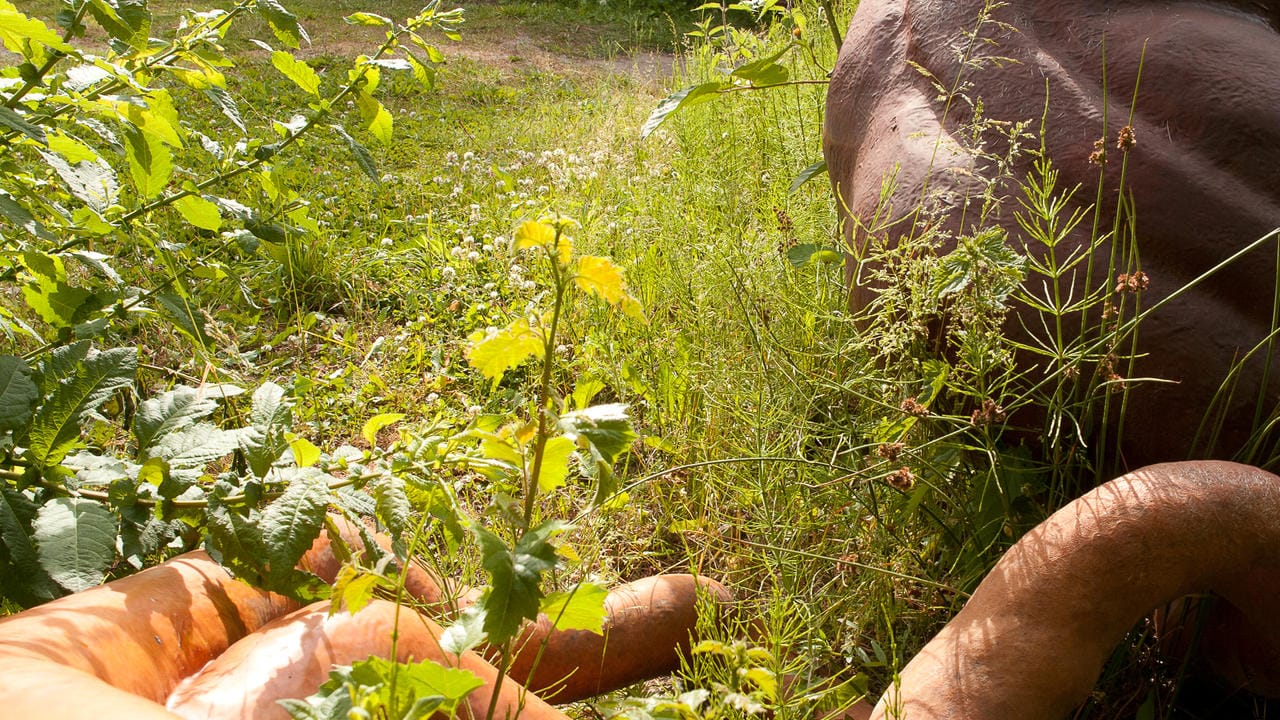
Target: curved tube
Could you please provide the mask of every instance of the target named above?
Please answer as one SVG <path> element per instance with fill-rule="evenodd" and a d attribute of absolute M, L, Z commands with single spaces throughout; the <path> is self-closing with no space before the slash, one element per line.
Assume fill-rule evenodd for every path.
<path fill-rule="evenodd" d="M 1019 540 L 993 568 L 958 615 L 902 670 L 900 684 L 883 694 L 872 718 L 996 720 L 1042 720 L 1064 717 L 1089 694 L 1107 658 L 1129 629 L 1150 610 L 1193 592 L 1213 591 L 1239 611 L 1248 648 L 1236 656 L 1209 658 L 1214 670 L 1235 674 L 1234 681 L 1264 694 L 1280 694 L 1280 544 L 1280 477 L 1253 467 L 1215 460 L 1152 465 L 1108 482 L 1067 505 Z"/>

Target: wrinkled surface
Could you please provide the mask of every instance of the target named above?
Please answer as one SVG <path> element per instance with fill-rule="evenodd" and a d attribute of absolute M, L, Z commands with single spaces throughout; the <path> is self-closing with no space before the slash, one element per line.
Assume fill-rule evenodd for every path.
<path fill-rule="evenodd" d="M 1200 461 L 1154 465 L 1118 478 L 1071 502 L 1018 541 L 993 568 L 960 612 L 902 671 L 900 687 L 887 691 L 875 709 L 874 719 L 894 717 L 893 708 L 912 720 L 1051 720 L 1064 717 L 1089 694 L 1107 658 L 1129 629 L 1152 609 L 1192 592 L 1213 591 L 1237 610 L 1237 632 L 1250 639 L 1244 654 L 1239 643 L 1223 643 L 1209 661 L 1236 686 L 1280 696 L 1280 522 L 1280 477 L 1251 467 L 1223 462 Z"/>
<path fill-rule="evenodd" d="M 961 127 L 973 113 L 957 101 L 946 118 L 925 70 L 950 89 L 959 79 L 970 97 L 981 97 L 986 118 L 1005 121 L 1032 120 L 1036 130 L 1045 109 L 1045 145 L 1060 171 L 1059 189 L 1081 184 L 1077 207 L 1101 198 L 1100 228 L 1110 230 L 1120 183 L 1120 153 L 1115 144 L 1118 130 L 1128 122 L 1135 84 L 1138 88 L 1133 124 L 1137 143 L 1129 153 L 1126 186 L 1134 202 L 1141 265 L 1151 282 L 1141 301 L 1149 307 L 1280 224 L 1280 5 L 1255 1 L 1012 0 L 993 14 L 1005 27 L 988 24 L 981 33 L 995 45 L 979 44 L 969 58 L 1004 56 L 1017 62 L 962 70 L 957 50 L 964 47 L 984 4 L 979 0 L 861 0 L 829 86 L 824 146 L 831 179 L 846 219 L 846 238 L 852 249 L 851 276 L 870 227 L 906 215 L 922 197 L 946 212 L 942 219 L 952 230 L 971 231 L 976 207 L 965 208 L 961 198 L 977 192 L 972 173 L 992 170 L 960 149 Z M 1280 366 L 1272 365 L 1272 383 L 1263 388 L 1264 362 L 1255 359 L 1240 375 L 1216 446 L 1204 437 L 1193 447 L 1199 424 L 1232 362 L 1264 338 L 1271 327 L 1275 247 L 1260 250 L 1156 312 L 1141 328 L 1138 363 L 1130 377 L 1162 377 L 1177 384 L 1146 384 L 1130 397 L 1123 451 L 1128 467 L 1189 457 L 1229 457 L 1247 441 L 1259 389 L 1264 389 L 1263 417 L 1276 407 Z M 1018 208 L 1016 186 L 1004 184 L 998 222 L 1016 236 L 1023 235 L 1012 215 Z M 1099 169 L 1088 161 L 1094 141 L 1105 135 L 1109 158 L 1098 197 Z M 898 168 L 890 210 L 874 221 L 883 179 Z M 1090 232 L 1091 214 L 1063 251 L 1080 247 Z M 1002 153 L 1007 144 L 994 132 L 982 135 L 989 151 Z M 864 285 L 855 289 L 854 306 L 866 306 L 876 289 Z M 879 232 L 895 238 L 911 230 L 907 222 Z M 1030 338 L 1016 317 L 1007 328 L 1016 338 Z M 1021 177 L 1031 168 L 1026 154 L 1013 170 Z M 1042 325 L 1027 312 L 1022 319 L 1033 333 Z M 1253 460 L 1262 461 L 1276 450 L 1274 440 Z M 1084 288 L 1083 272 L 1075 284 L 1076 298 Z M 1111 248 L 1104 245 L 1101 256 L 1104 267 Z"/>

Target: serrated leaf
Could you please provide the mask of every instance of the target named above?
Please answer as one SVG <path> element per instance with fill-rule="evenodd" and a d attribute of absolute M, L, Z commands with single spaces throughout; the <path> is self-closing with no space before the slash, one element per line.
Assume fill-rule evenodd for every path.
<path fill-rule="evenodd" d="M 152 443 L 145 451 L 145 458 L 159 458 L 167 461 L 172 469 L 203 469 L 208 463 L 221 459 L 240 447 L 240 432 L 232 430 L 224 430 L 208 423 L 197 423 L 188 427 L 167 433 Z"/>
<path fill-rule="evenodd" d="M 284 51 L 276 51 L 272 53 L 271 59 L 273 66 L 307 93 L 319 97 L 320 78 L 312 68 L 303 61 L 297 60 L 291 53 Z"/>
<path fill-rule="evenodd" d="M 331 614 L 341 611 L 344 607 L 351 614 L 357 613 L 366 606 L 374 597 L 374 593 L 379 585 L 380 578 L 375 574 L 359 571 L 350 565 L 343 564 L 335 580 L 333 594 L 331 600 Z"/>
<path fill-rule="evenodd" d="M 193 301 L 189 296 L 180 295 L 173 291 L 158 292 L 154 297 L 158 308 L 171 324 L 199 346 L 206 349 L 212 348 L 213 342 L 206 332 L 205 328 L 206 322 L 205 315 L 194 306 Z"/>
<path fill-rule="evenodd" d="M 394 24 L 390 19 L 374 13 L 364 12 L 358 12 L 344 17 L 344 21 L 349 24 L 355 25 L 376 26 L 390 26 Z"/>
<path fill-rule="evenodd" d="M 368 444 L 372 447 L 376 445 L 377 437 L 378 433 L 383 429 L 402 420 L 406 416 L 402 413 L 383 413 L 370 418 L 364 425 L 362 431 L 362 436 Z"/>
<path fill-rule="evenodd" d="M 151 134 L 135 129 L 130 129 L 125 133 L 126 145 L 126 155 L 130 169 L 131 176 L 140 195 L 147 199 L 154 198 L 164 190 L 173 172 L 171 153 L 167 145 Z"/>
<path fill-rule="evenodd" d="M 619 306 L 628 295 L 623 273 L 609 258 L 587 255 L 581 257 L 578 262 L 578 269 L 574 279 L 579 288 L 604 300 L 612 305 Z"/>
<path fill-rule="evenodd" d="M 815 177 L 827 173 L 827 164 L 824 158 L 804 168 L 796 177 L 793 181 L 789 189 L 788 193 L 793 194 L 804 184 Z"/>
<path fill-rule="evenodd" d="M 283 494 L 270 503 L 262 515 L 262 537 L 267 548 L 270 575 L 277 578 L 286 577 L 318 536 L 323 526 L 329 499 L 327 476 L 311 468 L 306 468 L 293 475 Z"/>
<path fill-rule="evenodd" d="M 559 424 L 566 434 L 576 438 L 580 445 L 585 445 L 594 453 L 611 464 L 624 452 L 628 449 L 638 436 L 634 432 L 625 404 L 616 403 L 595 406 L 582 410 L 572 411 L 562 416 Z"/>
<path fill-rule="evenodd" d="M 608 592 L 605 588 L 589 583 L 580 583 L 571 591 L 563 591 L 550 594 L 542 602 L 542 613 L 550 619 L 557 630 L 583 630 L 602 635 L 604 624 L 608 616 L 605 605 Z"/>
<path fill-rule="evenodd" d="M 378 100 L 363 92 L 357 95 L 356 102 L 367 129 L 379 140 L 384 143 L 390 143 L 393 131 L 393 116 Z"/>
<path fill-rule="evenodd" d="M 446 652 L 458 655 L 475 648 L 485 641 L 486 636 L 484 631 L 485 615 L 483 606 L 474 604 L 464 609 L 453 622 L 442 632 L 440 640 L 440 648 Z"/>
<path fill-rule="evenodd" d="M 108 33 L 111 38 L 140 49 L 145 48 L 150 28 L 150 16 L 145 3 L 140 0 L 89 0 L 89 8 L 95 19 Z"/>
<path fill-rule="evenodd" d="M 490 575 L 490 588 L 482 600 L 485 613 L 484 629 L 493 644 L 500 646 L 516 634 L 524 620 L 536 620 L 543 594 L 541 588 L 542 574 L 556 567 L 558 556 L 554 547 L 548 541 L 550 535 L 562 529 L 564 525 L 553 521 L 526 532 L 517 542 L 514 549 L 510 548 L 497 536 L 478 526 L 472 528 L 479 542 L 483 555 L 482 565 Z"/>
<path fill-rule="evenodd" d="M 214 203 L 198 195 L 186 195 L 175 201 L 174 206 L 188 222 L 199 228 L 215 232 L 221 229 L 222 221 L 218 206 Z"/>
<path fill-rule="evenodd" d="M 399 538 L 408 530 L 412 514 L 412 508 L 405 490 L 404 481 L 395 475 L 388 473 L 379 475 L 368 482 L 367 489 L 374 496 L 377 517 L 389 530 L 393 538 Z"/>
<path fill-rule="evenodd" d="M 645 139 L 672 114 L 683 107 L 687 107 L 699 101 L 705 100 L 727 87 L 723 82 L 709 82 L 685 88 L 675 92 L 663 99 L 650 115 L 641 128 L 641 139 Z"/>
<path fill-rule="evenodd" d="M 60 239 L 52 233 L 41 223 L 23 206 L 19 203 L 7 192 L 0 190 L 0 214 L 13 225 L 39 238 L 56 243 L 61 243 Z"/>
<path fill-rule="evenodd" d="M 575 442 L 568 437 L 558 436 L 549 439 L 545 445 L 542 464 L 536 479 L 538 486 L 542 492 L 550 492 L 563 485 L 568 475 L 569 461 L 576 448 Z"/>
<path fill-rule="evenodd" d="M 14 356 L 0 356 L 0 433 L 19 430 L 28 426 L 34 416 L 34 407 L 40 396 L 39 390 L 31 376 L 31 368 L 21 359 Z"/>
<path fill-rule="evenodd" d="M 295 16 L 287 10 L 276 0 L 256 0 L 255 7 L 267 21 L 275 36 L 288 47 L 298 49 L 303 41 L 310 43 L 309 38 Z"/>
<path fill-rule="evenodd" d="M 361 170 L 371 179 L 375 182 L 381 182 L 374 160 L 366 148 L 365 148 L 340 125 L 329 125 L 333 130 L 344 140 Z"/>
<path fill-rule="evenodd" d="M 27 531 L 37 512 L 37 506 L 23 494 L 8 487 L 0 487 L 0 539 L 9 564 L 14 570 L 7 579 L 5 593 L 28 604 L 51 600 L 61 593 L 40 564 L 36 546 Z"/>
<path fill-rule="evenodd" d="M 214 412 L 218 406 L 216 401 L 211 398 L 203 397 L 193 388 L 180 386 L 140 403 L 134 418 L 133 432 L 139 448 L 145 450 L 168 435 L 185 430 Z"/>
<path fill-rule="evenodd" d="M 212 99 L 224 116 L 228 118 L 242 133 L 247 131 L 234 98 L 225 88 L 214 86 L 205 89 L 204 93 Z"/>
<path fill-rule="evenodd" d="M 487 334 L 483 331 L 478 331 L 471 336 L 467 356 L 469 363 L 487 377 L 497 382 L 508 369 L 516 367 L 532 357 L 540 357 L 544 350 L 542 336 L 532 329 L 527 318 L 519 318 L 507 327 L 495 332 Z"/>
<path fill-rule="evenodd" d="M 86 358 L 77 364 L 69 379 L 59 384 L 40 406 L 35 415 L 28 437 L 28 456 L 38 467 L 47 468 L 60 462 L 79 439 L 81 418 L 87 412 L 95 409 L 118 390 L 132 386 L 138 365 L 136 348 L 113 348 Z"/>
<path fill-rule="evenodd" d="M 411 52 L 406 47 L 405 51 L 406 55 L 405 60 L 409 65 L 414 75 L 416 81 L 425 89 L 430 90 L 434 88 L 435 75 L 435 71 L 422 62 Z"/>
<path fill-rule="evenodd" d="M 75 50 L 64 42 L 59 35 L 38 19 L 28 17 L 7 1 L 0 5 L 0 40 L 9 51 L 27 57 L 25 42 L 30 42 L 45 46 L 53 50 L 75 55 Z"/>
<path fill-rule="evenodd" d="M 99 503 L 81 498 L 54 498 L 42 506 L 33 524 L 33 537 L 36 541 L 40 564 L 52 579 L 67 590 L 78 592 L 101 584 L 109 567 L 116 558 L 116 538 L 118 534 L 118 522 L 115 515 Z"/>
<path fill-rule="evenodd" d="M 46 144 L 46 133 L 42 127 L 29 123 L 19 112 L 0 104 L 0 126 L 19 132 L 41 144 Z"/>
<path fill-rule="evenodd" d="M 22 254 L 21 263 L 32 277 L 22 287 L 23 296 L 27 303 L 46 323 L 61 328 L 70 327 L 75 324 L 78 314 L 92 295 L 87 291 L 68 284 L 66 270 L 60 257 L 31 251 Z"/>
<path fill-rule="evenodd" d="M 321 451 L 315 445 L 305 438 L 291 433 L 286 433 L 286 437 L 289 447 L 293 454 L 296 465 L 301 468 L 312 467 L 320 459 Z"/>
<path fill-rule="evenodd" d="M 735 69 L 731 75 L 748 81 L 757 86 L 773 85 L 785 82 L 789 78 L 789 73 L 786 67 L 779 64 L 775 61 L 787 50 L 785 48 L 781 53 L 745 64 Z"/>

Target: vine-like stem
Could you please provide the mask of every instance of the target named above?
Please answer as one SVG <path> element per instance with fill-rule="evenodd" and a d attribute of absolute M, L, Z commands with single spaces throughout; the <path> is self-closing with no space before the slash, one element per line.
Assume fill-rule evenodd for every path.
<path fill-rule="evenodd" d="M 550 325 L 543 338 L 543 359 L 538 397 L 538 426 L 535 438 L 533 462 L 526 483 L 524 503 L 524 523 L 526 529 L 532 525 L 534 507 L 538 489 L 538 480 L 544 460 L 545 449 L 549 433 L 548 420 L 555 342 L 567 287 L 567 275 L 559 263 L 558 249 L 563 230 L 561 225 L 557 222 L 554 242 L 546 249 L 552 269 L 553 281 L 555 285 L 555 297 Z"/>

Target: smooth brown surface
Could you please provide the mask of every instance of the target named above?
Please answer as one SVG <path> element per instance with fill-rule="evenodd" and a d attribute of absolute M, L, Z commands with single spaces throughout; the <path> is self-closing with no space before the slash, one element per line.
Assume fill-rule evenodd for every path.
<path fill-rule="evenodd" d="M 1109 231 L 1118 195 L 1121 152 L 1114 146 L 1118 129 L 1127 123 L 1140 61 L 1144 63 L 1134 116 L 1137 145 L 1130 151 L 1126 185 L 1135 204 L 1141 266 L 1152 282 L 1142 301 L 1148 307 L 1280 224 L 1280 8 L 1272 1 L 1012 0 L 993 14 L 1010 29 L 987 25 L 982 34 L 997 44 L 979 46 L 975 55 L 1011 57 L 1016 63 L 962 71 L 958 55 L 984 4 L 979 0 L 861 0 L 830 84 L 823 149 L 846 220 L 846 236 L 853 253 L 849 271 L 859 279 L 858 251 L 866 242 L 884 178 L 897 168 L 897 185 L 882 221 L 903 217 L 922 199 L 947 213 L 941 219 L 950 230 L 970 233 L 978 211 L 961 200 L 977 191 L 972 174 L 991 171 L 959 148 L 959 128 L 973 113 L 958 101 L 946 118 L 937 92 L 916 67 L 930 72 L 946 87 L 968 82 L 967 95 L 982 98 L 986 117 L 1004 121 L 1031 120 L 1037 129 L 1048 92 L 1045 143 L 1061 174 L 1059 189 L 1081 184 L 1075 207 L 1093 203 L 1100 174 L 1088 161 L 1095 140 L 1105 135 L 1109 159 L 1103 179 L 1100 226 Z M 1142 327 L 1135 377 L 1162 377 L 1177 384 L 1146 384 L 1130 396 L 1123 451 L 1127 467 L 1190 457 L 1229 457 L 1246 442 L 1265 368 L 1259 359 L 1245 367 L 1219 444 L 1193 443 L 1201 419 L 1232 362 L 1270 331 L 1276 249 L 1271 246 L 1255 253 L 1154 314 Z M 1004 199 L 996 220 L 1016 238 L 1025 236 L 1014 220 L 1018 188 L 1007 182 L 996 190 Z M 1273 365 L 1270 385 L 1265 389 L 1264 418 L 1280 395 L 1280 365 Z M 855 288 L 854 307 L 870 303 L 876 289 L 863 284 Z M 989 152 L 1002 153 L 1007 143 L 990 131 L 982 136 Z M 1089 218 L 1061 252 L 1081 246 L 1091 227 Z M 911 231 L 909 223 L 874 231 L 894 239 Z M 1016 317 L 1007 328 L 1016 338 L 1029 339 Z M 1032 161 L 1025 155 L 1013 170 L 1021 178 Z M 1024 310 L 1028 328 L 1042 327 Z M 1104 101 L 1103 42 L 1107 61 Z M 1103 266 L 1111 248 L 1100 248 Z M 1080 298 L 1083 276 L 1074 285 Z"/>
<path fill-rule="evenodd" d="M 872 717 L 918 720 L 1051 720 L 1064 717 L 1090 693 L 1104 662 L 1127 631 L 1150 610 L 1192 592 L 1213 591 L 1238 610 L 1238 631 L 1252 639 L 1244 654 L 1234 642 L 1217 649 L 1210 662 L 1237 685 L 1265 694 L 1280 695 L 1280 521 L 1280 478 L 1255 468 L 1224 462 L 1200 461 L 1150 466 L 1109 482 L 1064 507 L 1017 542 L 980 585 L 963 609 L 902 671 L 900 686 L 884 693 Z"/>
<path fill-rule="evenodd" d="M 333 665 L 348 665 L 372 656 L 391 658 L 393 630 L 398 630 L 395 658 L 402 663 L 429 660 L 470 671 L 484 680 L 487 686 L 470 694 L 459 714 L 466 720 L 484 719 L 498 671 L 472 651 L 459 656 L 445 652 L 437 643 L 442 629 L 436 623 L 413 610 L 377 599 L 354 615 L 344 612 L 329 616 L 329 602 L 320 602 L 291 613 L 239 641 L 175 691 L 166 704 L 170 711 L 187 720 L 288 720 L 289 714 L 276 702 L 281 699 L 306 697 L 315 692 L 328 677 Z M 529 720 L 565 720 L 565 716 L 507 678 L 503 683 L 494 717 L 503 720 L 520 716 Z"/>
<path fill-rule="evenodd" d="M 687 655 L 698 617 L 697 602 L 700 595 L 713 604 L 724 606 L 733 599 L 725 587 L 712 579 L 686 574 L 665 574 L 628 583 L 611 590 L 605 601 L 607 618 L 602 635 L 582 630 L 553 631 L 550 620 L 544 616 L 523 634 L 510 671 L 511 675 L 542 697 L 558 703 L 570 702 L 597 695 L 678 670 L 682 652 Z"/>

